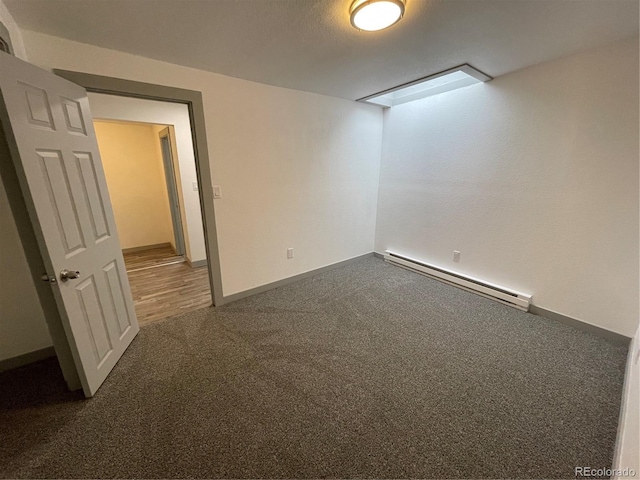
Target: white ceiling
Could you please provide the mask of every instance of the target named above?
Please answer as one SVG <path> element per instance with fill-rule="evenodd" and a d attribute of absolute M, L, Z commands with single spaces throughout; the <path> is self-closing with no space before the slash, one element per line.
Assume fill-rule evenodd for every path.
<path fill-rule="evenodd" d="M 20 27 L 90 44 L 263 83 L 351 99 L 357 99 L 466 62 L 493 77 L 527 66 L 639 34 L 639 0 L 407 0 L 406 17 L 390 29 L 379 32 L 359 32 L 350 25 L 348 11 L 351 0 L 3 0 Z"/>

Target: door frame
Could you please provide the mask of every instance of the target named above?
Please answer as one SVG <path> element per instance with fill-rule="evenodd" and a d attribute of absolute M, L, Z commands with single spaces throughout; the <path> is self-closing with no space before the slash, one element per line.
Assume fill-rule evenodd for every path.
<path fill-rule="evenodd" d="M 206 134 L 204 109 L 201 92 L 197 91 L 86 73 L 57 69 L 53 69 L 53 73 L 85 88 L 88 92 L 184 104 L 188 107 L 191 131 L 195 157 L 198 192 L 201 209 L 210 286 L 213 306 L 219 306 L 225 303 L 222 290 L 221 272 L 214 204 L 211 170 Z"/>
<path fill-rule="evenodd" d="M 173 151 L 173 145 L 171 139 L 171 131 L 169 125 L 162 130 L 158 134 L 164 170 L 173 228 L 176 255 L 185 255 L 185 237 L 183 229 L 183 220 L 180 207 L 184 202 L 180 195 L 176 173 L 176 163 L 178 160 L 174 158 Z M 166 139 L 167 144 L 166 157 L 163 143 Z"/>

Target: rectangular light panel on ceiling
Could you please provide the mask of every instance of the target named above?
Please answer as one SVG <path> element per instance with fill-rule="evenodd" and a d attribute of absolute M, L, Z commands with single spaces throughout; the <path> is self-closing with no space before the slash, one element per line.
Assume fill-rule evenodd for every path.
<path fill-rule="evenodd" d="M 469 86 L 474 84 L 486 82 L 493 78 L 466 64 L 396 87 L 357 100 L 386 107 L 390 107 L 457 89 Z"/>

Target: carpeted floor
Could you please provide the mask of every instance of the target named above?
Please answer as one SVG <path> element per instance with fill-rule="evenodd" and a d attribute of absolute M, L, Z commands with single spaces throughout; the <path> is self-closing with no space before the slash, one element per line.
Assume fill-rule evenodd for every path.
<path fill-rule="evenodd" d="M 627 349 L 564 325 L 515 310 L 371 258 L 217 309 L 206 309 L 145 326 L 95 397 L 89 401 L 65 390 L 54 359 L 0 375 L 0 477 L 102 477 L 366 478 L 573 478 L 574 466 L 606 467 L 611 465 Z"/>

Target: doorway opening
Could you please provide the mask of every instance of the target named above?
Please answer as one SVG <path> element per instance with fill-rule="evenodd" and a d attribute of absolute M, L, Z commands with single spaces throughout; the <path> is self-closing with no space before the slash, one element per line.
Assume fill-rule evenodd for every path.
<path fill-rule="evenodd" d="M 118 78 L 59 69 L 53 69 L 55 74 L 85 88 L 89 94 L 103 94 L 109 96 L 156 101 L 187 106 L 190 123 L 190 136 L 194 150 L 198 197 L 201 210 L 201 219 L 203 227 L 206 258 L 205 262 L 208 267 L 208 277 L 213 306 L 220 306 L 230 301 L 230 297 L 224 297 L 222 287 L 222 280 L 215 214 L 213 203 L 214 199 L 209 155 L 208 151 L 203 99 L 201 92 L 197 91 Z"/>
<path fill-rule="evenodd" d="M 188 109 L 185 105 L 119 96 L 89 93 L 89 101 L 94 119 L 94 126 L 132 295 L 138 321 L 141 325 L 209 306 L 212 302 L 194 152 Z"/>

